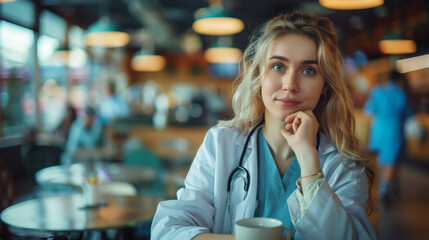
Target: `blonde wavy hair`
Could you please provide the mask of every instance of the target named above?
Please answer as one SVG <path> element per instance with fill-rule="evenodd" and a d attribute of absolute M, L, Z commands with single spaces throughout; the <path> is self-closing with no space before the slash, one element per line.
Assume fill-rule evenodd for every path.
<path fill-rule="evenodd" d="M 339 151 L 340 159 L 344 165 L 344 158 L 352 160 L 355 164 L 347 167 L 366 166 L 370 164 L 364 158 L 355 133 L 355 119 L 352 112 L 353 104 L 349 92 L 342 76 L 341 61 L 341 56 L 332 22 L 327 18 L 296 11 L 290 14 L 282 14 L 273 18 L 252 34 L 249 45 L 245 51 L 240 62 L 240 73 L 235 82 L 232 104 L 234 116 L 231 120 L 221 121 L 218 125 L 238 128 L 243 132 L 247 132 L 263 120 L 265 108 L 261 96 L 261 80 L 265 72 L 267 50 L 274 39 L 282 35 L 293 33 L 308 37 L 316 43 L 317 49 L 317 61 L 321 70 L 323 78 L 329 87 L 326 93 L 321 98 L 313 111 L 319 122 L 320 130 L 333 141 Z M 364 167 L 371 185 L 374 174 L 369 167 Z"/>

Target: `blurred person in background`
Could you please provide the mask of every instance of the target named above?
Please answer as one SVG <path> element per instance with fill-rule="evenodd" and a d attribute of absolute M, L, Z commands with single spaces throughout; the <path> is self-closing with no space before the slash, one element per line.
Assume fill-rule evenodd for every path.
<path fill-rule="evenodd" d="M 116 86 L 114 82 L 109 82 L 107 88 L 107 97 L 103 99 L 100 103 L 99 108 L 99 114 L 103 125 L 114 123 L 118 119 L 128 117 L 130 113 L 129 107 L 125 100 L 119 96 L 118 97 Z"/>
<path fill-rule="evenodd" d="M 90 149 L 96 147 L 100 147 L 103 143 L 104 139 L 103 135 L 102 126 L 98 116 L 97 115 L 95 109 L 87 105 L 72 124 L 69 135 L 66 145 L 66 153 L 71 156 L 76 153 L 77 150 L 82 149 Z"/>
<path fill-rule="evenodd" d="M 380 170 L 379 197 L 386 206 L 390 204 L 393 197 L 398 194 L 399 187 L 398 173 L 400 164 L 405 158 L 405 145 L 404 128 L 406 119 L 413 116 L 414 112 L 409 96 L 408 83 L 406 77 L 397 71 L 393 71 L 389 76 L 389 80 L 385 83 L 377 85 L 373 88 L 367 101 L 364 107 L 365 111 L 372 119 L 369 142 L 369 150 L 373 152 L 377 153 L 377 160 Z"/>
<path fill-rule="evenodd" d="M 77 118 L 77 114 L 75 109 L 71 104 L 67 104 L 65 111 L 64 117 L 63 118 L 59 125 L 55 128 L 54 132 L 53 132 L 56 137 L 58 137 L 62 144 L 65 144 L 67 140 L 69 137 L 70 130 L 73 123 L 76 119 Z"/>
<path fill-rule="evenodd" d="M 176 200 L 163 201 L 159 204 L 152 223 L 151 239 L 234 239 L 234 223 L 239 220 L 254 217 L 264 217 L 280 219 L 293 233 L 294 239 L 375 239 L 376 235 L 365 211 L 370 209 L 370 187 L 373 177 L 368 161 L 363 158 L 355 132 L 351 98 L 342 76 L 340 57 L 336 34 L 330 19 L 299 12 L 282 14 L 272 19 L 256 32 L 241 59 L 240 72 L 233 98 L 234 119 L 223 121 L 209 130 L 194 159 L 185 181 L 185 187 L 178 191 Z"/>

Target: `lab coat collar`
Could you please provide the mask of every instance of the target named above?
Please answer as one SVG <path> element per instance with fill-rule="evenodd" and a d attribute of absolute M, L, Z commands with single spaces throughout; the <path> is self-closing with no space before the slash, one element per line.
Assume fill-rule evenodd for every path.
<path fill-rule="evenodd" d="M 246 133 L 241 133 L 241 134 L 236 141 L 235 144 L 242 147 L 243 146 L 244 146 L 246 139 L 250 131 Z M 255 138 L 256 134 L 258 130 L 258 129 L 262 127 L 262 125 L 261 125 L 257 127 L 257 129 L 252 136 L 247 147 L 251 149 L 253 146 L 257 146 L 255 144 L 255 142 L 257 138 Z"/>

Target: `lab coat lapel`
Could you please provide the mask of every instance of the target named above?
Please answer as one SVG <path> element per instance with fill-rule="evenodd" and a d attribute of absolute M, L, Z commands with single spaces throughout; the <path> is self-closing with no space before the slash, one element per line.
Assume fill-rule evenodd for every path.
<path fill-rule="evenodd" d="M 250 184 L 248 193 L 246 197 L 241 202 L 237 202 L 236 209 L 235 220 L 234 222 L 245 218 L 254 217 L 254 212 L 256 208 L 256 199 L 258 175 L 257 168 L 257 129 L 252 136 L 247 147 L 246 154 L 243 161 L 243 166 L 249 171 L 250 179 Z M 235 191 L 243 191 L 242 187 L 241 189 Z M 243 147 L 243 141 L 240 141 L 240 142 Z"/>

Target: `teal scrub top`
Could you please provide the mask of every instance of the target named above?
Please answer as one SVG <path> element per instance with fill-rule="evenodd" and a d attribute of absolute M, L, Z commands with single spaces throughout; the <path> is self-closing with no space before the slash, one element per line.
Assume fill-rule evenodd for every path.
<path fill-rule="evenodd" d="M 406 119 L 414 114 L 412 105 L 405 91 L 400 87 L 393 83 L 389 82 L 388 84 L 375 86 L 372 90 L 367 102 L 364 107 L 364 110 L 373 116 L 371 124 L 371 128 L 369 142 L 369 149 L 378 153 L 378 163 L 383 166 L 392 166 L 402 159 L 405 152 L 405 144 L 404 127 Z"/>
<path fill-rule="evenodd" d="M 255 217 L 267 217 L 281 220 L 285 226 L 291 228 L 294 234 L 295 230 L 292 223 L 287 203 L 287 198 L 297 189 L 296 182 L 300 176 L 300 167 L 295 156 L 294 159 L 287 170 L 283 178 L 281 178 L 267 142 L 263 134 L 262 128 L 260 128 L 258 132 L 258 186 L 257 199 L 258 203 L 255 212 Z"/>

